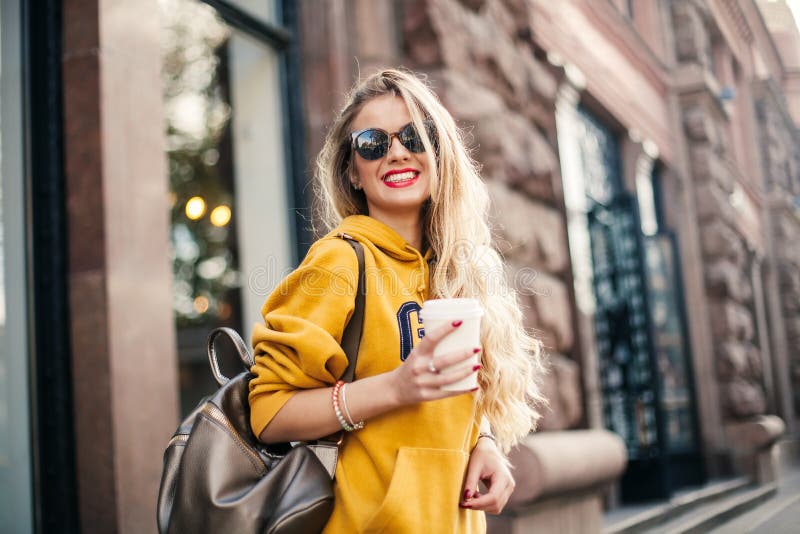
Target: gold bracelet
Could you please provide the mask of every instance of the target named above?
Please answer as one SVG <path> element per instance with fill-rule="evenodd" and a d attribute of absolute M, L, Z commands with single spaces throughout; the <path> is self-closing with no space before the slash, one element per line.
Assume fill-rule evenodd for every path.
<path fill-rule="evenodd" d="M 341 386 L 341 404 L 345 414 L 347 420 L 349 424 L 352 428 L 352 430 L 359 430 L 364 428 L 365 422 L 362 420 L 356 423 L 351 416 L 347 405 L 346 398 L 346 389 L 347 385 L 346 383 Z"/>
<path fill-rule="evenodd" d="M 476 441 L 476 442 L 482 438 L 487 438 L 491 440 L 496 443 L 497 443 L 495 436 L 490 433 L 484 432 L 480 432 Z"/>

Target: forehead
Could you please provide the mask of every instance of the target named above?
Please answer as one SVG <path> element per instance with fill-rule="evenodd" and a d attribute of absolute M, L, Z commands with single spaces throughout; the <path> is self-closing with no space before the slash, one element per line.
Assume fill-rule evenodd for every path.
<path fill-rule="evenodd" d="M 401 97 L 392 95 L 384 95 L 373 99 L 367 102 L 355 117 L 353 121 L 352 131 L 374 127 L 383 129 L 390 132 L 397 131 L 411 121 L 411 117 L 407 107 L 404 101 Z"/>

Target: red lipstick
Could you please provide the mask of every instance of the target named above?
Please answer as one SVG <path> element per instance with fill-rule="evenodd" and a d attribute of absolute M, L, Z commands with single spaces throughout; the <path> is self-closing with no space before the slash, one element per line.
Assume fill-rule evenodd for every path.
<path fill-rule="evenodd" d="M 411 168 L 406 168 L 402 169 L 397 169 L 389 171 L 382 177 L 382 180 L 385 185 L 392 188 L 399 188 L 408 187 L 414 184 L 418 180 L 420 172 L 415 169 Z"/>

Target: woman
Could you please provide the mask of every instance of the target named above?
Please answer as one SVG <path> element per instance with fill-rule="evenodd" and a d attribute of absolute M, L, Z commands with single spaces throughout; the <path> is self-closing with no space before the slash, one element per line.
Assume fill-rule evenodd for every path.
<path fill-rule="evenodd" d="M 487 217 L 488 195 L 451 116 L 424 82 L 405 70 L 383 70 L 357 85 L 331 128 L 316 164 L 324 222 L 331 231 L 311 247 L 305 260 L 268 299 L 263 308 L 265 324 L 256 326 L 253 337 L 256 358 L 250 396 L 252 428 L 267 443 L 318 439 L 346 428 L 335 479 L 335 507 L 324 532 L 467 533 L 486 531 L 483 512 L 500 513 L 515 485 L 503 453 L 534 427 L 539 415 L 532 405 L 541 400 L 534 379 L 539 375 L 538 344 L 524 332 L 514 294 L 505 284 L 501 259 L 491 247 Z M 424 334 L 416 313 L 426 298 L 472 297 L 484 306 L 480 347 L 432 358 L 437 342 L 461 326 L 460 320 Z M 365 318 L 354 383 L 334 386 L 348 363 L 339 342 L 353 308 L 358 266 L 355 254 L 341 233 L 360 241 L 365 251 L 366 283 Z M 478 372 L 479 391 L 447 391 L 440 388 Z M 438 371 L 472 357 L 480 351 L 481 364 L 453 374 Z M 484 482 L 487 492 L 480 494 L 478 481 Z"/>

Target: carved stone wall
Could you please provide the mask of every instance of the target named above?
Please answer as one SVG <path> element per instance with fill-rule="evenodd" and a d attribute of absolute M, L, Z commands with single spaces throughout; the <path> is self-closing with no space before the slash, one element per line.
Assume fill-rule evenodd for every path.
<path fill-rule="evenodd" d="M 770 263 L 774 270 L 780 304 L 775 319 L 783 322 L 782 328 L 777 328 L 776 335 L 786 338 L 774 340 L 776 345 L 784 345 L 786 352 L 786 364 L 789 368 L 789 383 L 784 386 L 793 392 L 794 413 L 800 412 L 800 207 L 795 199 L 800 195 L 800 132 L 792 120 L 788 110 L 775 87 L 769 83 L 761 83 L 759 89 L 760 97 L 757 102 L 757 115 L 761 132 L 761 146 L 762 162 L 765 174 L 768 203 L 767 213 L 772 242 Z"/>
<path fill-rule="evenodd" d="M 431 85 L 464 131 L 491 193 L 493 230 L 508 264 L 512 283 L 519 293 L 527 327 L 543 340 L 552 367 L 544 387 L 552 404 L 540 427 L 551 431 L 577 427 L 583 419 L 582 389 L 576 354 L 569 258 L 558 159 L 555 144 L 555 99 L 559 84 L 551 67 L 536 56 L 530 29 L 530 6 L 527 0 L 343 0 L 301 1 L 307 143 L 309 156 L 316 155 L 334 111 L 341 106 L 346 88 L 357 78 L 385 66 L 405 66 L 427 75 Z"/>
<path fill-rule="evenodd" d="M 705 282 L 715 349 L 716 371 L 724 417 L 729 420 L 740 420 L 766 412 L 766 402 L 761 380 L 762 366 L 761 354 L 755 340 L 755 319 L 752 309 L 753 288 L 749 276 L 749 261 L 746 241 L 736 222 L 737 214 L 730 199 L 736 185 L 736 176 L 746 174 L 736 167 L 727 133 L 729 117 L 713 90 L 705 84 L 705 77 L 698 77 L 698 84 L 680 94 L 682 123 L 688 146 L 690 171 L 694 188 Z M 691 0 L 677 0 L 671 4 L 673 25 L 676 37 L 676 55 L 681 65 L 701 65 L 706 76 L 712 77 L 710 56 L 711 44 L 708 14 L 702 3 Z"/>
<path fill-rule="evenodd" d="M 789 351 L 790 378 L 794 395 L 794 407 L 795 413 L 800 413 L 800 211 L 797 206 L 788 202 L 784 197 L 783 202 L 775 202 L 770 214 L 773 219 L 774 239 L 776 243 L 783 243 L 788 246 L 777 247 L 776 262 L 778 280 L 787 344 Z"/>
<path fill-rule="evenodd" d="M 544 386 L 552 405 L 541 424 L 541 429 L 556 430 L 574 427 L 582 418 L 582 402 L 578 366 L 566 356 L 575 349 L 572 296 L 569 287 L 569 257 L 562 203 L 559 164 L 555 143 L 555 101 L 558 85 L 550 66 L 535 57 L 526 2 L 509 0 L 462 1 L 452 0 L 416 0 L 403 3 L 407 66 L 427 73 L 446 106 L 469 135 L 468 141 L 475 147 L 474 157 L 482 164 L 493 202 L 493 229 L 510 268 L 512 281 L 520 296 L 528 326 L 543 340 L 551 363 L 551 371 Z"/>

